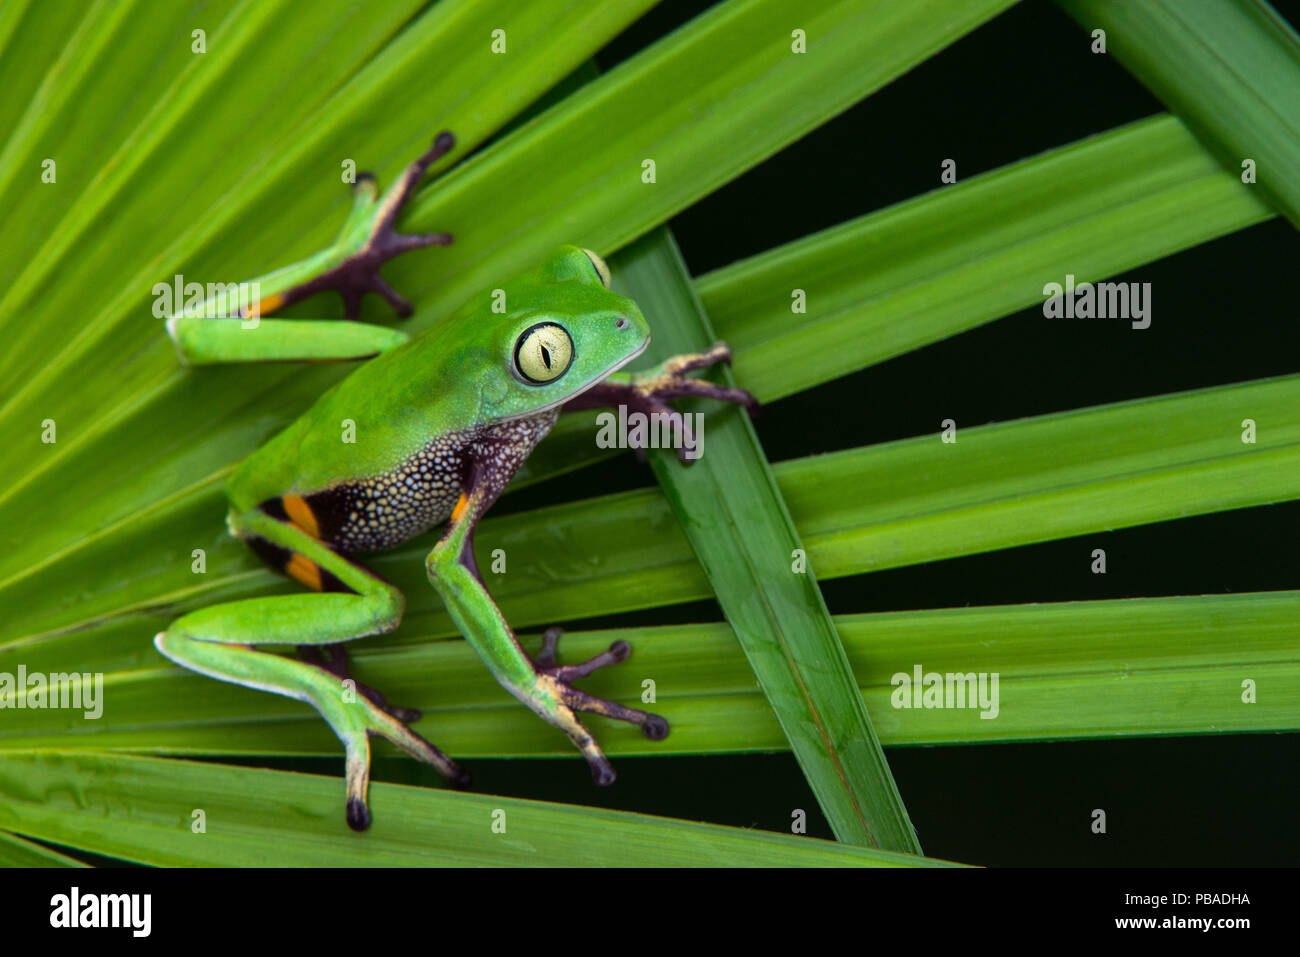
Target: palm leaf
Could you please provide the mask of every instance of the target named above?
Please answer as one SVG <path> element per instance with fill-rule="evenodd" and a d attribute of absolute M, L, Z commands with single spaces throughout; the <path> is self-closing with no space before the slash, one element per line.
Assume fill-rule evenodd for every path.
<path fill-rule="evenodd" d="M 363 839 L 342 826 L 335 778 L 149 758 L 72 751 L 7 755 L 0 759 L 0 789 L 8 798 L 0 823 L 19 822 L 25 832 L 63 845 L 109 853 L 127 860 L 165 866 L 266 866 L 271 846 L 276 866 L 678 866 L 708 860 L 716 866 L 918 866 L 943 862 L 811 839 L 599 810 L 387 784 L 371 787 L 377 819 Z"/>
<path fill-rule="evenodd" d="M 403 228 L 452 230 L 458 245 L 394 263 L 389 278 L 419 303 L 416 330 L 560 241 L 614 253 L 1011 5 L 1009 0 L 836 0 L 810 8 L 783 0 L 726 0 L 595 80 L 573 72 L 654 4 L 649 0 L 604 3 L 218 0 L 187 6 L 103 1 L 89 4 L 9 2 L 1 7 L 0 170 L 0 382 L 0 468 L 0 658 L 6 669 L 104 672 L 109 704 L 98 722 L 64 710 L 9 711 L 0 741 L 0 862 L 75 864 L 29 838 L 148 864 L 249 864 L 274 840 L 288 863 L 651 863 L 861 864 L 927 861 L 791 837 L 376 783 L 376 827 L 365 844 L 339 826 L 337 780 L 136 755 L 337 755 L 337 743 L 307 707 L 180 673 L 156 657 L 147 639 L 185 609 L 287 588 L 223 534 L 221 483 L 235 461 L 299 412 L 345 370 L 225 369 L 183 374 L 149 309 L 152 285 L 175 275 L 236 281 L 324 246 L 341 220 L 348 196 L 336 176 L 351 160 L 387 180 L 440 128 L 455 129 L 462 147 L 403 218 Z M 613 725 L 596 729 L 612 754 L 699 754 L 793 748 L 839 837 L 852 842 L 879 827 L 888 846 L 916 848 L 871 729 L 888 745 L 1294 729 L 1300 694 L 1293 592 L 827 616 L 812 578 L 789 575 L 789 552 L 801 544 L 823 579 L 1121 527 L 1300 498 L 1300 377 L 1289 376 L 961 430 L 955 447 L 928 436 L 772 465 L 739 415 L 710 419 L 715 465 L 685 473 L 655 464 L 663 487 L 533 508 L 484 522 L 478 548 L 507 547 L 513 572 L 492 590 L 520 629 L 716 596 L 729 622 L 571 634 L 566 655 L 626 637 L 639 649 L 631 664 L 590 681 L 594 693 L 632 699 L 652 672 L 675 735 L 656 745 Z M 884 209 L 697 278 L 693 297 L 672 257 L 629 248 L 626 272 L 665 343 L 699 345 L 710 323 L 736 347 L 736 379 L 766 401 L 782 398 L 1040 302 L 1044 275 L 1099 279 L 1282 214 L 1297 223 L 1295 94 L 1300 43 L 1265 4 L 1061 1 L 1086 28 L 1103 24 L 1116 54 L 1174 110 Z M 458 756 L 573 755 L 488 678 L 429 595 L 421 570 L 426 540 L 381 557 L 373 567 L 417 599 L 398 633 L 363 646 L 359 675 L 427 711 L 421 728 Z M 927 671 L 999 672 L 1004 704 L 994 721 L 969 710 L 898 709 L 892 682 L 920 662 Z M 572 417 L 527 464 L 516 489 L 599 459 L 588 418 Z M 800 714 L 830 715 L 840 731 L 822 737 L 796 725 Z M 744 593 L 769 588 L 783 600 L 770 616 L 747 605 Z M 1259 184 L 1241 182 L 1241 157 L 1258 161 Z M 851 751 L 853 770 L 836 783 L 827 770 Z M 334 304 L 311 301 L 290 314 L 336 314 Z M 803 702 L 787 695 L 795 674 L 812 681 Z M 790 313 L 791 289 L 807 291 L 808 314 Z M 191 832 L 194 808 L 208 812 L 208 834 Z M 488 817 L 502 808 L 508 835 L 492 835 Z M 809 53 L 792 52 L 793 29 L 805 31 Z M 192 550 L 205 550 L 207 572 L 191 572 Z M 507 53 L 486 50 L 504 24 Z M 1244 682 L 1268 692 L 1244 705 Z"/>
<path fill-rule="evenodd" d="M 1194 3 L 1160 0 L 1136 4 L 1105 0 L 1057 0 L 1064 9 L 1089 30 L 1105 29 L 1110 49 L 1191 128 L 1234 175 L 1244 176 L 1245 160 L 1252 160 L 1257 174 L 1251 178 L 1270 204 L 1300 228 L 1300 186 L 1292 172 L 1300 166 L 1300 36 L 1266 3 L 1255 0 L 1204 0 Z"/>
<path fill-rule="evenodd" d="M 1300 709 L 1300 651 L 1293 636 L 1300 591 L 962 608 L 835 616 L 834 623 L 872 720 L 885 744 L 905 745 L 1235 731 L 1295 730 Z M 0 737 L 0 753 L 71 747 L 182 754 L 338 756 L 337 741 L 311 708 L 294 701 L 259 697 L 153 661 L 147 667 L 105 675 L 109 709 L 92 723 L 69 711 L 34 711 Z M 627 727 L 593 718 L 603 745 L 614 755 L 704 754 L 789 749 L 788 741 L 728 624 L 695 624 L 566 633 L 566 655 L 592 656 L 620 637 L 638 649 L 628 666 L 594 676 L 588 685 L 599 695 L 620 699 L 636 698 L 647 675 L 660 689 L 657 707 L 673 722 L 673 734 L 664 742 L 651 742 Z M 426 712 L 418 728 L 454 753 L 471 758 L 541 756 L 577 759 L 564 740 L 539 723 L 495 683 L 465 642 L 425 641 L 388 647 L 365 646 L 356 653 L 357 677 Z M 918 663 L 929 673 L 998 673 L 1003 703 L 995 719 L 981 719 L 977 710 L 899 710 L 892 703 L 895 675 L 912 676 Z M 1265 690 L 1252 705 L 1242 703 L 1243 680 Z"/>
<path fill-rule="evenodd" d="M 736 408 L 714 419 L 707 432 L 708 453 L 687 470 L 682 469 L 673 450 L 657 450 L 648 454 L 678 523 L 684 532 L 821 807 L 839 840 L 919 854 L 920 848 L 812 571 L 796 564 L 804 549 L 751 425 Z M 657 320 L 655 359 L 705 349 L 714 341 L 713 331 L 691 287 L 685 265 L 667 230 L 640 240 L 619 258 L 620 274 L 629 294 Z M 701 452 L 706 436 L 702 428 L 695 436 Z M 730 387 L 735 383 L 724 368 L 720 375 Z"/>

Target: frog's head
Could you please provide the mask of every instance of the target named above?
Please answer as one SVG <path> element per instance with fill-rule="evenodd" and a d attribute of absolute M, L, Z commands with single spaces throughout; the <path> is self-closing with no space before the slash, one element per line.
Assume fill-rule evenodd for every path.
<path fill-rule="evenodd" d="M 650 327 L 635 302 L 611 291 L 609 268 L 596 253 L 573 246 L 562 246 L 534 269 L 503 286 L 505 316 L 491 315 L 493 364 L 496 368 L 483 403 L 494 418 L 509 419 L 553 408 L 584 392 L 640 354 L 649 343 Z"/>

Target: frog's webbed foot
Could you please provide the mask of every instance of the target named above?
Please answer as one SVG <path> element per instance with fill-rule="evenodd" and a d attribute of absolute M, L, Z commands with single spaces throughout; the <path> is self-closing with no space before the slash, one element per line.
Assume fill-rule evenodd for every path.
<path fill-rule="evenodd" d="M 760 404 L 748 390 L 717 385 L 709 381 L 689 378 L 685 373 L 714 365 L 720 362 L 731 364 L 732 353 L 728 345 L 720 340 L 703 352 L 683 354 L 671 357 L 654 369 L 647 372 L 633 375 L 632 387 L 635 393 L 643 397 L 646 403 L 660 409 L 672 410 L 662 400 L 681 397 L 706 397 L 743 405 L 750 414 L 757 414 Z"/>
<path fill-rule="evenodd" d="M 626 375 L 615 374 L 564 405 L 566 411 L 597 407 L 625 405 L 629 412 L 640 412 L 653 422 L 658 416 L 671 425 L 676 442 L 679 459 L 686 464 L 691 464 L 689 444 L 683 440 L 685 427 L 682 414 L 668 404 L 668 400 L 685 397 L 703 397 L 743 405 L 752 416 L 759 412 L 759 402 L 747 390 L 719 385 L 710 381 L 690 378 L 686 373 L 722 362 L 731 363 L 732 353 L 726 342 L 717 342 L 704 351 L 673 356 L 651 369 Z M 635 451 L 638 458 L 644 461 L 645 449 L 637 447 Z"/>
<path fill-rule="evenodd" d="M 666 738 L 670 729 L 667 720 L 660 716 L 596 697 L 573 687 L 570 682 L 590 675 L 598 669 L 625 661 L 631 655 L 631 648 L 626 641 L 615 641 L 607 650 L 579 664 L 571 665 L 559 665 L 556 659 L 557 645 L 563 631 L 560 627 L 550 627 L 544 634 L 541 650 L 533 660 L 538 674 L 548 679 L 562 701 L 573 711 L 596 714 L 637 725 L 648 739 L 657 741 Z M 607 759 L 594 745 L 583 750 L 592 768 L 593 778 L 598 785 L 605 786 L 613 783 L 615 774 Z"/>
<path fill-rule="evenodd" d="M 436 137 L 430 149 L 410 164 L 385 195 L 380 196 L 375 177 L 368 173 L 360 174 L 354 187 L 354 208 L 338 240 L 340 247 L 351 250 L 341 262 L 312 279 L 290 290 L 284 295 L 280 307 L 327 289 L 334 289 L 341 294 L 346 319 L 358 319 L 364 294 L 375 293 L 386 299 L 398 315 L 406 319 L 414 312 L 411 304 L 391 287 L 378 272 L 382 264 L 406 251 L 434 245 L 449 246 L 454 240 L 450 233 L 398 234 L 394 227 L 397 214 L 410 198 L 427 169 L 455 146 L 455 137 L 445 130 Z"/>
<path fill-rule="evenodd" d="M 341 681 L 352 681 L 357 692 L 378 708 L 402 723 L 409 724 L 418 721 L 422 716 L 421 711 L 391 705 L 381 692 L 355 680 L 351 674 L 349 661 L 345 644 L 339 643 L 325 646 L 305 645 L 297 646 L 302 659 L 334 675 Z"/>

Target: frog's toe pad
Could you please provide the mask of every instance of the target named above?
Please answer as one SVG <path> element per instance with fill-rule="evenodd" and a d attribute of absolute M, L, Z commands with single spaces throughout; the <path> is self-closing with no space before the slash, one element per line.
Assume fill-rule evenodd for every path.
<path fill-rule="evenodd" d="M 449 785 L 458 790 L 464 790 L 469 788 L 472 784 L 472 775 L 464 769 L 457 766 L 456 774 L 448 779 Z"/>
<path fill-rule="evenodd" d="M 669 722 L 661 716 L 654 714 L 647 713 L 642 728 L 643 733 L 647 739 L 654 741 L 664 740 L 669 735 L 670 727 Z"/>
<path fill-rule="evenodd" d="M 346 820 L 348 825 L 353 831 L 362 832 L 369 828 L 371 821 L 370 813 L 364 801 L 356 797 L 350 797 L 347 802 Z"/>

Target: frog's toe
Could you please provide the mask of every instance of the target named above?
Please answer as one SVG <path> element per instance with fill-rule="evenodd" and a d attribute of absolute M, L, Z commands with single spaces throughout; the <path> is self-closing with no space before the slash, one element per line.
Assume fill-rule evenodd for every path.
<path fill-rule="evenodd" d="M 666 719 L 656 714 L 646 713 L 647 720 L 642 725 L 642 731 L 646 738 L 655 741 L 664 740 L 669 734 L 670 726 Z"/>
<path fill-rule="evenodd" d="M 399 210 L 409 201 L 419 182 L 431 165 L 451 151 L 456 145 L 455 136 L 449 131 L 442 131 L 436 137 L 428 150 L 407 166 L 393 186 L 389 195 L 385 197 L 379 213 L 376 232 L 392 234 L 392 225 Z"/>
<path fill-rule="evenodd" d="M 747 390 L 719 385 L 710 381 L 688 378 L 685 373 L 722 363 L 731 364 L 732 351 L 725 342 L 719 341 L 701 352 L 680 354 L 664 361 L 656 374 L 647 375 L 636 387 L 642 394 L 646 402 L 661 406 L 665 400 L 683 397 L 704 397 L 742 405 L 753 415 L 759 412 L 759 402 Z"/>
<path fill-rule="evenodd" d="M 606 760 L 594 761 L 591 764 L 591 770 L 593 782 L 600 787 L 608 787 L 615 783 L 617 776 L 611 764 Z"/>
<path fill-rule="evenodd" d="M 449 785 L 458 790 L 467 790 L 472 784 L 473 779 L 471 773 L 456 765 L 456 773 L 448 779 Z"/>
<path fill-rule="evenodd" d="M 670 358 L 664 362 L 664 370 L 671 375 L 678 375 L 682 373 L 714 365 L 720 362 L 730 364 L 733 356 L 730 348 L 726 342 L 719 341 L 714 343 L 707 349 L 697 353 L 691 353 L 681 354 Z"/>
<path fill-rule="evenodd" d="M 558 627 L 551 627 L 545 632 L 541 649 L 534 660 L 539 673 L 555 680 L 558 684 L 565 704 L 574 711 L 597 714 L 637 725 L 650 740 L 662 740 L 668 735 L 669 725 L 664 717 L 593 696 L 572 686 L 571 682 L 588 676 L 600 668 L 626 661 L 631 656 L 631 647 L 628 642 L 621 640 L 613 642 L 607 650 L 581 663 L 573 665 L 559 665 L 556 660 L 558 641 L 564 631 Z M 599 785 L 607 775 L 609 784 L 613 782 L 613 769 L 602 759 L 592 759 L 593 774 Z"/>
<path fill-rule="evenodd" d="M 625 641 L 619 640 L 611 644 L 607 650 L 579 664 L 564 666 L 557 665 L 556 654 L 559 639 L 564 630 L 554 625 L 544 633 L 542 648 L 534 660 L 539 671 L 565 683 L 585 677 L 603 667 L 625 661 L 631 655 L 631 646 Z"/>
<path fill-rule="evenodd" d="M 364 831 L 370 826 L 371 817 L 367 802 L 370 774 L 370 737 L 383 737 L 413 757 L 432 766 L 454 787 L 463 788 L 470 782 L 468 773 L 427 740 L 364 696 L 331 711 L 336 720 L 331 722 L 345 746 L 346 818 L 349 827 L 356 831 Z"/>
<path fill-rule="evenodd" d="M 660 405 L 667 399 L 687 397 L 704 397 L 745 406 L 749 414 L 757 414 L 761 407 L 757 400 L 748 390 L 720 385 L 706 380 L 689 378 L 683 375 L 673 375 L 664 377 L 656 382 L 647 384 L 647 400 Z"/>
<path fill-rule="evenodd" d="M 347 800 L 346 820 L 348 825 L 352 830 L 360 832 L 368 829 L 371 822 L 370 812 L 364 801 L 359 798 L 354 797 Z"/>
<path fill-rule="evenodd" d="M 399 721 L 405 724 L 411 724 L 419 721 L 422 717 L 422 712 L 417 709 L 411 709 L 390 705 L 385 702 L 379 706 L 387 713 Z"/>
<path fill-rule="evenodd" d="M 622 705 L 616 702 L 596 697 L 569 685 L 561 684 L 564 703 L 575 712 L 595 714 L 633 724 L 641 728 L 646 737 L 652 740 L 663 740 L 669 734 L 669 723 L 662 716 Z"/>

